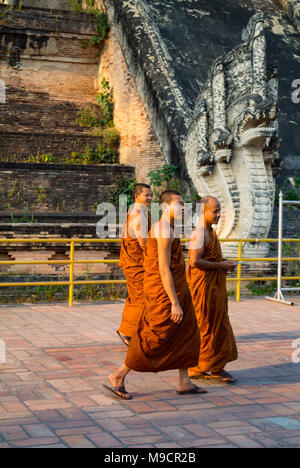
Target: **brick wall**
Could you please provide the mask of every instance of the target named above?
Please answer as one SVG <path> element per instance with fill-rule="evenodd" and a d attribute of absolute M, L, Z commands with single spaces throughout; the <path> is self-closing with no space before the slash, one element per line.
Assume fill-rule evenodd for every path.
<path fill-rule="evenodd" d="M 42 212 L 46 213 L 55 212 L 95 214 L 95 206 L 102 201 L 109 201 L 110 192 L 119 177 L 134 177 L 134 168 L 116 165 L 84 166 L 29 164 L 0 163 L 0 212 L 22 213 L 27 212 Z"/>
<path fill-rule="evenodd" d="M 60 159 L 74 151 L 81 152 L 88 142 L 94 148 L 99 140 L 90 134 L 89 130 L 75 125 L 75 121 L 85 106 L 95 103 L 96 94 L 104 77 L 108 80 L 113 89 L 115 104 L 115 125 L 121 134 L 120 163 L 135 166 L 137 179 L 142 182 L 146 181 L 148 172 L 163 165 L 165 161 L 162 154 L 148 117 L 117 40 L 112 31 L 101 53 L 99 66 L 99 48 L 91 46 L 89 41 L 95 34 L 92 17 L 82 14 L 67 12 L 51 15 L 48 11 L 25 10 L 11 12 L 8 17 L 8 24 L 0 33 L 2 48 L 0 55 L 0 79 L 4 80 L 6 87 L 6 102 L 1 104 L 0 125 L 0 156 L 25 159 L 29 154 L 44 153 L 51 153 Z"/>
<path fill-rule="evenodd" d="M 104 76 L 112 85 L 115 105 L 115 125 L 121 134 L 120 157 L 120 162 L 124 164 L 135 166 L 137 179 L 141 182 L 145 182 L 149 171 L 161 167 L 165 162 L 153 130 L 143 104 L 139 95 L 134 81 L 129 71 L 119 44 L 112 30 L 109 37 L 106 42 L 100 58 L 99 79 L 99 87 Z"/>
<path fill-rule="evenodd" d="M 93 147 L 97 146 L 98 139 L 90 135 L 89 129 L 84 129 L 75 123 L 83 108 L 96 102 L 96 91 L 99 56 L 99 47 L 91 46 L 90 39 L 96 34 L 92 17 L 84 14 L 68 12 L 52 14 L 46 11 L 33 10 L 12 11 L 5 17 L 6 25 L 0 29 L 0 78 L 5 84 L 6 101 L 0 104 L 0 156 L 11 157 L 13 161 L 16 154 L 22 160 L 30 154 L 43 153 L 52 153 L 59 158 L 69 155 L 73 151 L 83 152 L 85 146 L 88 142 Z"/>

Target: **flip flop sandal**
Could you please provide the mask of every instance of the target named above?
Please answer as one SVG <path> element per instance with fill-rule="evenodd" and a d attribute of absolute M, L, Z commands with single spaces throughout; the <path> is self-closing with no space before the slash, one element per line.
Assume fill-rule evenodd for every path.
<path fill-rule="evenodd" d="M 129 345 L 131 338 L 127 336 L 123 335 L 118 331 L 117 332 L 117 333 L 123 342 L 126 346 L 130 346 Z"/>
<path fill-rule="evenodd" d="M 211 379 L 215 381 L 223 383 L 232 384 L 236 382 L 236 380 L 232 375 L 225 371 L 223 371 L 221 375 L 215 376 L 211 374 L 210 375 Z"/>
<path fill-rule="evenodd" d="M 211 378 L 210 374 L 206 373 L 199 373 L 201 374 L 197 374 L 190 376 L 191 379 L 204 380 L 210 379 Z"/>
<path fill-rule="evenodd" d="M 195 385 L 191 390 L 183 391 L 176 390 L 178 395 L 195 394 L 203 394 L 208 392 L 204 389 Z"/>
<path fill-rule="evenodd" d="M 115 387 L 111 387 L 105 384 L 103 384 L 103 387 L 106 389 L 110 391 L 119 398 L 125 400 L 130 400 L 133 398 L 132 395 L 127 392 L 124 386 Z"/>

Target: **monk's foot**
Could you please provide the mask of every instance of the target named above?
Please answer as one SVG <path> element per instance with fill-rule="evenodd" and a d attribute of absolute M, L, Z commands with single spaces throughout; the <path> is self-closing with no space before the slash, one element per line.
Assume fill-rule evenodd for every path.
<path fill-rule="evenodd" d="M 110 385 L 103 384 L 103 387 L 111 392 L 119 398 L 126 400 L 130 400 L 132 399 L 132 395 L 127 392 L 124 385 L 124 378 L 117 377 L 114 373 L 108 377 L 110 384 Z"/>
<path fill-rule="evenodd" d="M 200 388 L 193 384 L 189 377 L 185 378 L 179 379 L 178 387 L 177 389 L 177 393 L 181 394 L 192 393 L 206 393 L 206 390 Z M 195 391 L 195 389 L 199 389 L 201 391 Z"/>
<path fill-rule="evenodd" d="M 194 385 L 188 389 L 182 390 L 177 389 L 177 394 L 181 395 L 194 394 L 202 394 L 207 393 L 207 390 L 203 388 L 199 387 L 195 385 Z"/>
<path fill-rule="evenodd" d="M 109 381 L 112 386 L 115 387 L 124 386 L 124 379 L 121 375 L 120 377 L 116 371 L 115 373 L 111 374 L 108 378 Z"/>
<path fill-rule="evenodd" d="M 129 346 L 131 338 L 122 334 L 118 331 L 117 330 L 117 334 L 118 334 L 120 338 L 126 346 Z"/>
<path fill-rule="evenodd" d="M 230 374 L 224 370 L 223 370 L 219 372 L 211 372 L 210 376 L 211 378 L 212 379 L 218 382 L 230 384 L 232 384 L 236 382 L 236 379 Z"/>

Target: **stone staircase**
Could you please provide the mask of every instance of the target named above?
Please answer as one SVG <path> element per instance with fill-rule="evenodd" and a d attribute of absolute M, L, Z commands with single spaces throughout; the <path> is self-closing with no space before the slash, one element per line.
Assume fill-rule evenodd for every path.
<path fill-rule="evenodd" d="M 71 102 L 51 98 L 45 93 L 28 92 L 8 87 L 7 92 L 8 97 L 6 103 L 1 105 L 0 128 L 0 155 L 7 160 L 22 161 L 32 155 L 48 153 L 54 154 L 58 161 L 74 152 L 83 152 L 87 143 L 92 147 L 96 147 L 99 141 L 99 137 L 92 136 L 89 128 L 82 127 L 75 123 L 80 116 L 82 111 L 85 107 L 97 107 L 93 102 Z"/>
<path fill-rule="evenodd" d="M 85 107 L 96 106 L 96 80 L 100 49 L 90 43 L 90 39 L 96 35 L 92 17 L 86 14 L 70 12 L 55 12 L 33 8 L 26 8 L 21 11 L 11 11 L 5 17 L 5 24 L 0 30 L 0 79 L 5 82 L 6 103 L 0 104 L 0 157 L 13 161 L 22 161 L 32 154 L 51 153 L 60 160 L 73 152 L 82 152 L 87 144 L 95 148 L 100 139 L 91 135 L 90 129 L 81 127 L 75 122 Z"/>

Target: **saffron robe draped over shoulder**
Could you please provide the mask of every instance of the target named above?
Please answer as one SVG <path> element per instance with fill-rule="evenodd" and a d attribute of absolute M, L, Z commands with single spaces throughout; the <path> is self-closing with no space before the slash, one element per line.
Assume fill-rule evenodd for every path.
<path fill-rule="evenodd" d="M 236 344 L 228 313 L 228 301 L 226 283 L 226 273 L 218 270 L 201 270 L 190 265 L 190 250 L 189 253 L 189 263 L 187 273 L 187 279 L 192 296 L 199 328 L 201 344 L 198 365 L 189 369 L 191 376 L 199 373 L 221 371 L 227 363 L 236 360 L 238 356 Z M 205 249 L 203 259 L 213 262 L 220 262 L 223 260 L 221 247 L 215 231 L 211 228 L 209 237 L 209 241 Z"/>
<path fill-rule="evenodd" d="M 185 264 L 180 239 L 174 239 L 172 244 L 170 268 L 177 296 L 184 314 L 182 322 L 177 324 L 171 320 L 171 312 L 172 308 L 170 300 L 164 288 L 159 270 L 158 249 L 156 238 L 152 237 L 150 231 L 144 254 L 144 266 L 145 272 L 144 281 L 145 305 L 137 329 L 130 342 L 125 363 L 128 368 L 142 372 L 156 372 L 174 369 L 186 368 L 197 365 L 200 345 L 198 328 L 192 300 L 186 279 Z"/>
<path fill-rule="evenodd" d="M 118 331 L 123 335 L 130 337 L 132 336 L 137 326 L 139 318 L 145 302 L 145 298 L 143 286 L 144 278 L 144 268 L 143 264 L 144 258 L 144 253 L 137 239 L 130 236 L 128 226 L 128 214 L 127 219 L 124 225 L 121 247 L 119 266 L 123 268 L 123 272 L 127 283 L 128 296 L 123 311 L 121 324 Z M 150 216 L 147 213 L 148 219 L 148 231 L 151 226 Z"/>

